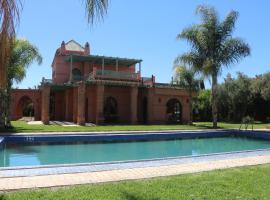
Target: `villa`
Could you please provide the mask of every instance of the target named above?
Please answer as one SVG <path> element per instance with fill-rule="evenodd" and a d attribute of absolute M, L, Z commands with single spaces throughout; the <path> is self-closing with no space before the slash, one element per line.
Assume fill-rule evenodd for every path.
<path fill-rule="evenodd" d="M 149 78 L 141 76 L 141 66 L 142 60 L 138 59 L 123 58 L 92 55 L 90 50 L 90 46 L 88 42 L 83 46 L 72 40 L 66 43 L 63 41 L 60 46 L 56 51 L 52 64 L 52 79 L 47 79 L 43 78 L 39 89 L 15 89 L 12 91 L 11 120 L 17 120 L 29 114 L 29 105 L 32 105 L 30 115 L 34 116 L 34 120 L 42 121 L 45 124 L 49 124 L 49 120 L 62 121 L 68 121 L 83 125 L 87 122 L 98 124 L 108 123 L 133 124 L 153 124 L 176 123 L 185 123 L 189 121 L 189 99 L 187 91 L 172 84 L 157 83 L 153 75 Z M 26 110 L 28 107 L 28 114 Z"/>

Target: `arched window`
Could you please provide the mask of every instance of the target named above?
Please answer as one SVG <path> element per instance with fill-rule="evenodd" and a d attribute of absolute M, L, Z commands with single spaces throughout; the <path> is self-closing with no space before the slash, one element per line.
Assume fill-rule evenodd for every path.
<path fill-rule="evenodd" d="M 182 106 L 180 102 L 176 99 L 170 99 L 167 103 L 167 116 L 168 122 L 173 123 L 180 123 L 182 119 Z"/>
<path fill-rule="evenodd" d="M 118 118 L 118 112 L 117 103 L 116 99 L 112 97 L 108 97 L 108 99 L 107 97 L 104 103 L 104 118 L 105 122 L 110 123 L 116 122 Z"/>
<path fill-rule="evenodd" d="M 82 74 L 80 70 L 76 68 L 75 67 L 72 71 L 72 75 L 73 79 L 72 77 L 73 81 L 81 81 L 83 77 L 82 78 Z"/>

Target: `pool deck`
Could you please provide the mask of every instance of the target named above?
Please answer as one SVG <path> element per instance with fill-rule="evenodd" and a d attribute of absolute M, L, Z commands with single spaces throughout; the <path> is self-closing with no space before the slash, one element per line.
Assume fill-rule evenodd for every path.
<path fill-rule="evenodd" d="M 22 167 L 0 168 L 0 191 L 10 191 L 15 190 L 36 188 L 57 187 L 84 184 L 90 184 L 121 181 L 142 179 L 192 173 L 237 167 L 264 164 L 270 163 L 270 149 L 263 149 L 265 150 L 246 151 L 195 156 L 178 157 L 172 158 L 121 162 L 104 163 L 90 164 L 64 165 L 29 167 Z M 63 133 L 34 133 L 30 135 L 48 135 L 54 134 L 58 135 L 69 134 L 70 133 Z M 96 132 L 106 134 L 123 133 L 118 131 L 116 132 Z M 165 130 L 159 132 L 179 132 L 179 130 L 169 131 Z M 205 131 L 207 130 L 193 130 L 190 132 L 196 132 Z M 27 132 L 22 134 L 14 134 L 17 135 L 29 135 Z M 129 133 L 140 133 L 140 131 L 132 131 Z M 212 132 L 216 130 L 208 130 Z M 146 131 L 141 132 L 146 134 Z M 72 131 L 70 134 L 75 134 Z M 187 132 L 186 130 L 180 130 Z"/>

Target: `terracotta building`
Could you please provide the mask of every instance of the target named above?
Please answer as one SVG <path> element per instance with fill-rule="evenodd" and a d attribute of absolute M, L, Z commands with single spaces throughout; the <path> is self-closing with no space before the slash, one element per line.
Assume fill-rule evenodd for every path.
<path fill-rule="evenodd" d="M 88 122 L 97 124 L 106 123 L 134 124 L 141 123 L 155 124 L 174 123 L 184 123 L 189 121 L 188 92 L 174 85 L 157 83 L 154 76 L 147 78 L 141 76 L 141 66 L 142 60 L 125 58 L 92 55 L 90 51 L 90 47 L 87 42 L 84 47 L 72 40 L 66 43 L 62 42 L 61 46 L 57 49 L 52 64 L 52 79 L 47 79 L 43 78 L 39 89 L 14 89 L 12 92 L 12 100 L 11 113 L 13 121 L 28 115 L 33 115 L 35 120 L 42 120 L 44 124 L 48 124 L 50 120 L 55 121 L 70 121 L 82 125 Z"/>

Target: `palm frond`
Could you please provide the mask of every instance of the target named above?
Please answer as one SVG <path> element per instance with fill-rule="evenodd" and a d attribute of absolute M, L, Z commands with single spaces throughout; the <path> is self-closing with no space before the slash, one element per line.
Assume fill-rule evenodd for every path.
<path fill-rule="evenodd" d="M 220 24 L 220 33 L 223 37 L 224 38 L 229 37 L 227 36 L 231 36 L 232 32 L 235 27 L 235 24 L 238 18 L 239 14 L 239 13 L 235 11 L 231 11 L 227 16 L 224 21 Z"/>
<path fill-rule="evenodd" d="M 249 45 L 240 38 L 232 38 L 227 40 L 226 40 L 223 45 L 223 47 L 220 53 L 220 57 L 219 59 L 220 64 L 222 64 L 228 66 L 231 64 L 233 64 L 239 62 L 241 58 L 243 58 L 250 55 L 250 49 Z"/>
<path fill-rule="evenodd" d="M 93 23 L 97 20 L 102 20 L 107 12 L 108 6 L 108 0 L 85 0 L 85 6 L 87 18 L 89 24 L 95 24 Z"/>
<path fill-rule="evenodd" d="M 20 0 L 0 0 L 0 89 L 2 89 L 6 88 L 7 76 L 7 72 L 6 67 L 10 56 L 13 40 L 14 42 L 15 34 L 15 30 L 20 18 L 21 3 Z"/>
<path fill-rule="evenodd" d="M 219 17 L 217 12 L 215 8 L 210 6 L 204 5 L 199 5 L 196 10 L 196 14 L 199 14 L 201 17 L 202 21 L 202 25 L 208 26 L 215 27 L 219 24 Z"/>

